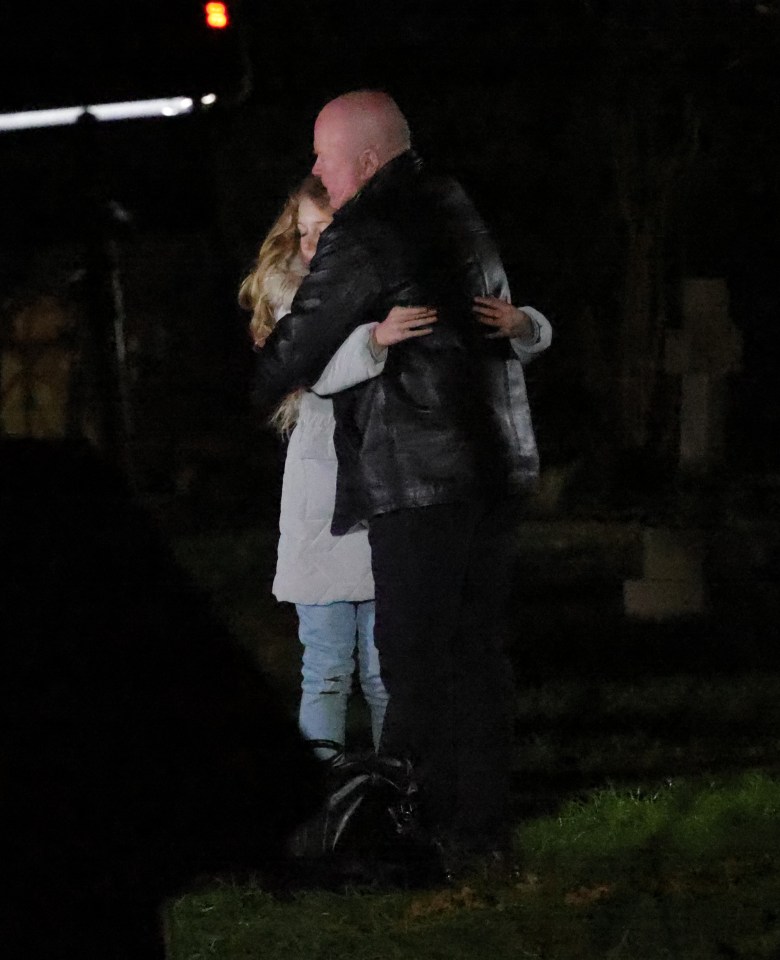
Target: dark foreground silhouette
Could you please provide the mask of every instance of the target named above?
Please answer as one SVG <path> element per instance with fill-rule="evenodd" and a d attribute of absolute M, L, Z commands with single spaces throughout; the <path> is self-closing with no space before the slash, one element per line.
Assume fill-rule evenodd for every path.
<path fill-rule="evenodd" d="M 0 934 L 3 957 L 138 960 L 165 956 L 159 911 L 165 900 L 199 881 L 222 873 L 283 873 L 287 839 L 293 828 L 313 813 L 322 797 L 317 765 L 251 657 L 239 647 L 213 615 L 207 600 L 177 566 L 153 522 L 134 502 L 122 480 L 87 443 L 4 440 L 0 442 L 0 697 L 1 725 L 0 809 L 6 894 L 0 899 Z"/>

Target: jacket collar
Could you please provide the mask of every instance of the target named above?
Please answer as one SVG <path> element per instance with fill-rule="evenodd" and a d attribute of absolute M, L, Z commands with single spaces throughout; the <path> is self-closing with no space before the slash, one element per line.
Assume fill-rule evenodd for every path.
<path fill-rule="evenodd" d="M 396 157 L 383 166 L 360 190 L 357 194 L 344 204 L 334 215 L 334 219 L 338 218 L 356 208 L 368 198 L 375 197 L 380 197 L 388 191 L 395 191 L 398 185 L 419 174 L 423 164 L 422 160 L 412 148 Z"/>

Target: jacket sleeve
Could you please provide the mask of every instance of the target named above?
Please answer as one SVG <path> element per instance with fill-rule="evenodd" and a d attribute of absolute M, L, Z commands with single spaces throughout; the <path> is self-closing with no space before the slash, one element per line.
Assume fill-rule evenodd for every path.
<path fill-rule="evenodd" d="M 383 371 L 387 356 L 387 347 L 376 358 L 370 347 L 370 339 L 376 323 L 362 324 L 350 334 L 330 360 L 319 379 L 310 389 L 319 396 L 326 396 L 339 392 L 378 375 Z"/>
<path fill-rule="evenodd" d="M 257 354 L 252 401 L 262 411 L 270 411 L 292 390 L 302 387 L 308 389 L 317 381 L 331 358 L 353 330 L 362 324 L 376 320 L 381 291 L 379 276 L 367 250 L 335 221 L 322 235 L 309 274 L 304 280 L 293 301 L 290 313 L 280 319 L 263 347 Z"/>
<path fill-rule="evenodd" d="M 510 342 L 514 353 L 521 362 L 526 363 L 547 349 L 550 345 L 552 337 L 552 327 L 546 316 L 533 307 L 523 305 L 520 309 L 528 315 L 534 328 L 534 336 L 527 340 L 513 337 Z"/>

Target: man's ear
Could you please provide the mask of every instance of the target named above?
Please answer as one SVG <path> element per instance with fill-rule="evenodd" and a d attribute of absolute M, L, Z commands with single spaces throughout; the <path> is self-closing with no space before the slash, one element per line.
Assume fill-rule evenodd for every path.
<path fill-rule="evenodd" d="M 361 154 L 359 158 L 359 168 L 362 181 L 366 182 L 374 176 L 380 167 L 379 158 L 377 152 L 372 148 L 367 148 Z"/>

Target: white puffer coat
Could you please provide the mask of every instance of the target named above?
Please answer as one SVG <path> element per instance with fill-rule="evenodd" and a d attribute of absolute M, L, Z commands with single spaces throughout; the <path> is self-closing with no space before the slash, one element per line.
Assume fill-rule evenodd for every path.
<path fill-rule="evenodd" d="M 330 533 L 335 501 L 337 463 L 333 439 L 335 424 L 332 401 L 322 394 L 332 394 L 382 373 L 387 350 L 379 360 L 374 359 L 369 348 L 370 333 L 377 324 L 366 324 L 354 330 L 331 360 L 313 389 L 302 394 L 297 424 L 289 440 L 282 486 L 278 556 L 273 592 L 276 599 L 303 604 L 324 604 L 337 601 L 362 601 L 374 599 L 374 588 L 367 528 L 360 526 L 338 537 Z"/>

